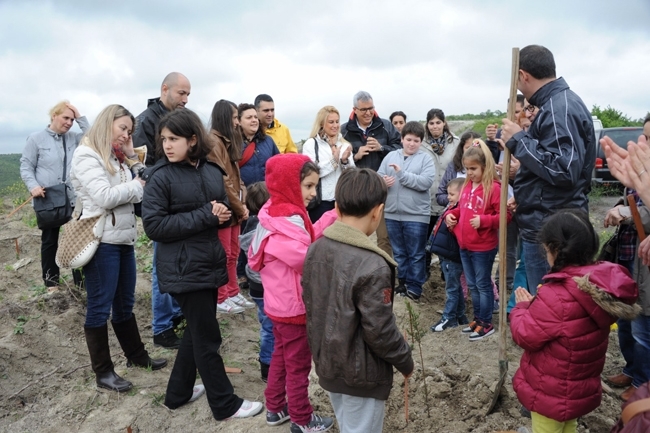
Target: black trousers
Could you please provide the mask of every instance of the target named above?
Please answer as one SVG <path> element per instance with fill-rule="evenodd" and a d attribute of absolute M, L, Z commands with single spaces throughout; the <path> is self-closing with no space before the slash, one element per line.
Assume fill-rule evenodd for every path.
<path fill-rule="evenodd" d="M 196 378 L 197 367 L 205 388 L 207 399 L 215 419 L 222 420 L 234 415 L 242 405 L 243 400 L 234 394 L 234 390 L 225 370 L 223 361 L 218 352 L 222 341 L 216 315 L 217 289 L 210 289 L 180 294 L 173 294 L 174 298 L 179 304 L 187 323 L 170 378 L 168 384 L 165 400 L 165 405 L 171 409 L 179 407 L 188 402 L 191 397 Z"/>
<path fill-rule="evenodd" d="M 42 276 L 45 286 L 51 287 L 59 285 L 60 271 L 56 263 L 55 257 L 57 252 L 60 227 L 42 230 L 41 243 L 41 254 Z M 77 269 L 72 272 L 75 285 L 80 288 L 83 288 L 83 277 L 80 269 Z"/>

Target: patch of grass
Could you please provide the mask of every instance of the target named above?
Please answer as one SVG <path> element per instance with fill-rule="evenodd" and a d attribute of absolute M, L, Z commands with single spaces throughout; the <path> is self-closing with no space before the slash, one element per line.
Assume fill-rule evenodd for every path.
<path fill-rule="evenodd" d="M 130 396 L 135 396 L 139 391 L 140 390 L 136 387 L 138 386 L 134 386 L 128 391 L 127 395 Z"/>
<path fill-rule="evenodd" d="M 16 335 L 20 334 L 24 334 L 24 325 L 29 321 L 29 317 L 23 315 L 19 315 L 17 319 L 17 322 L 14 328 L 14 334 Z"/>
<path fill-rule="evenodd" d="M 37 223 L 36 216 L 34 213 L 30 213 L 22 218 L 23 223 L 25 223 L 29 228 L 33 228 L 37 227 Z"/>
<path fill-rule="evenodd" d="M 185 329 L 187 326 L 187 322 L 185 318 L 177 325 L 177 326 L 174 331 L 178 337 L 178 338 L 182 339 L 184 334 Z"/>
<path fill-rule="evenodd" d="M 33 286 L 28 289 L 32 292 L 32 296 L 35 297 L 43 295 L 47 293 L 47 287 L 44 285 L 40 285 L 36 286 Z"/>
<path fill-rule="evenodd" d="M 227 338 L 231 336 L 231 332 L 229 331 L 230 327 L 230 323 L 227 319 L 223 319 L 218 322 L 219 324 L 220 331 L 222 338 L 223 339 Z"/>
<path fill-rule="evenodd" d="M 12 265 L 6 265 L 5 268 L 6 271 L 12 271 L 14 270 Z"/>
<path fill-rule="evenodd" d="M 135 246 L 137 248 L 146 247 L 150 247 L 152 246 L 152 242 L 144 232 L 136 239 Z"/>
<path fill-rule="evenodd" d="M 162 406 L 164 401 L 165 395 L 164 393 L 156 393 L 152 394 L 152 404 L 155 406 Z"/>
<path fill-rule="evenodd" d="M 610 184 L 592 183 L 592 187 L 588 197 L 590 203 L 596 203 L 600 201 L 603 197 L 615 195 L 621 195 L 622 193 L 621 187 L 616 185 Z"/>

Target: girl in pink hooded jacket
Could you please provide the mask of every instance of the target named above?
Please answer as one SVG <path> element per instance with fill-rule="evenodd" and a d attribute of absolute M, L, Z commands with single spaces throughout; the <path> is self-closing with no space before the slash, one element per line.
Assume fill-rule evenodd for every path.
<path fill-rule="evenodd" d="M 564 433 L 576 432 L 577 418 L 585 415 L 600 405 L 602 391 L 600 375 L 604 366 L 610 326 L 620 317 L 632 320 L 641 310 L 635 303 L 638 293 L 637 286 L 627 270 L 620 265 L 607 262 L 593 262 L 599 247 L 598 238 L 585 211 L 577 209 L 562 210 L 549 218 L 539 232 L 540 243 L 544 246 L 551 269 L 534 297 L 523 288 L 517 288 L 515 294 L 517 303 L 510 315 L 513 341 L 525 350 L 513 380 L 513 386 L 519 400 L 532 414 L 533 432 L 560 431 Z"/>
<path fill-rule="evenodd" d="M 264 311 L 272 321 L 275 344 L 270 366 L 265 394 L 267 409 L 267 424 L 274 426 L 291 419 L 291 431 L 326 431 L 334 424 L 332 419 L 315 415 L 309 401 L 308 390 L 311 355 L 307 338 L 305 306 L 303 302 L 301 280 L 304 262 L 308 248 L 337 217 L 335 210 L 327 212 L 312 226 L 306 207 L 316 195 L 316 186 L 319 180 L 319 169 L 307 156 L 298 154 L 282 154 L 270 158 L 266 165 L 266 184 L 271 198 L 258 213 L 259 223 L 248 253 L 250 268 L 260 273 L 264 290 Z"/>

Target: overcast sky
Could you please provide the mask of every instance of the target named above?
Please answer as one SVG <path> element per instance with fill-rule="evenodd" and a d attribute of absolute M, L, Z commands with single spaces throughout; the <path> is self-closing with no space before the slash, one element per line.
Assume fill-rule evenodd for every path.
<path fill-rule="evenodd" d="M 68 99 L 92 121 L 103 107 L 114 102 L 124 105 L 136 115 L 145 109 L 147 99 L 159 95 L 162 78 L 170 71 L 183 72 L 193 85 L 187 107 L 197 112 L 206 123 L 214 103 L 220 99 L 250 103 L 258 93 L 269 93 L 275 100 L 277 118 L 289 126 L 295 141 L 307 137 L 317 111 L 324 105 L 336 105 L 346 118 L 350 111 L 352 94 L 362 89 L 371 93 L 380 116 L 387 117 L 394 110 L 403 110 L 411 120 L 422 120 L 430 108 L 442 108 L 446 114 L 478 113 L 488 109 L 505 111 L 509 90 L 512 48 L 541 43 L 554 53 L 558 76 L 563 76 L 589 107 L 610 105 L 635 118 L 643 117 L 650 109 L 650 0 L 591 1 L 421 0 L 332 0 L 322 1 L 290 0 L 260 1 L 255 0 L 143 1 L 134 0 L 84 1 L 0 0 L 0 71 L 2 94 L 0 105 L 0 153 L 21 153 L 27 135 L 48 125 L 48 109 L 61 99 Z"/>

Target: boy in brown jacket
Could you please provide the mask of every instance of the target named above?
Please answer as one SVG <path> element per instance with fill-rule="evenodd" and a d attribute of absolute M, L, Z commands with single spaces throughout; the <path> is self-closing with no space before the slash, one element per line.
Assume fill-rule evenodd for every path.
<path fill-rule="evenodd" d="M 393 365 L 407 378 L 414 368 L 409 346 L 398 329 L 393 312 L 394 285 L 396 262 L 367 237 L 376 230 L 381 219 L 387 191 L 384 181 L 370 169 L 345 170 L 341 176 L 335 189 L 336 207 L 340 219 L 324 231 L 324 236 L 310 246 L 305 262 L 302 281 L 304 302 L 306 307 L 308 338 L 320 384 L 329 394 L 341 432 L 357 431 L 382 432 L 384 406 L 393 383 Z"/>

